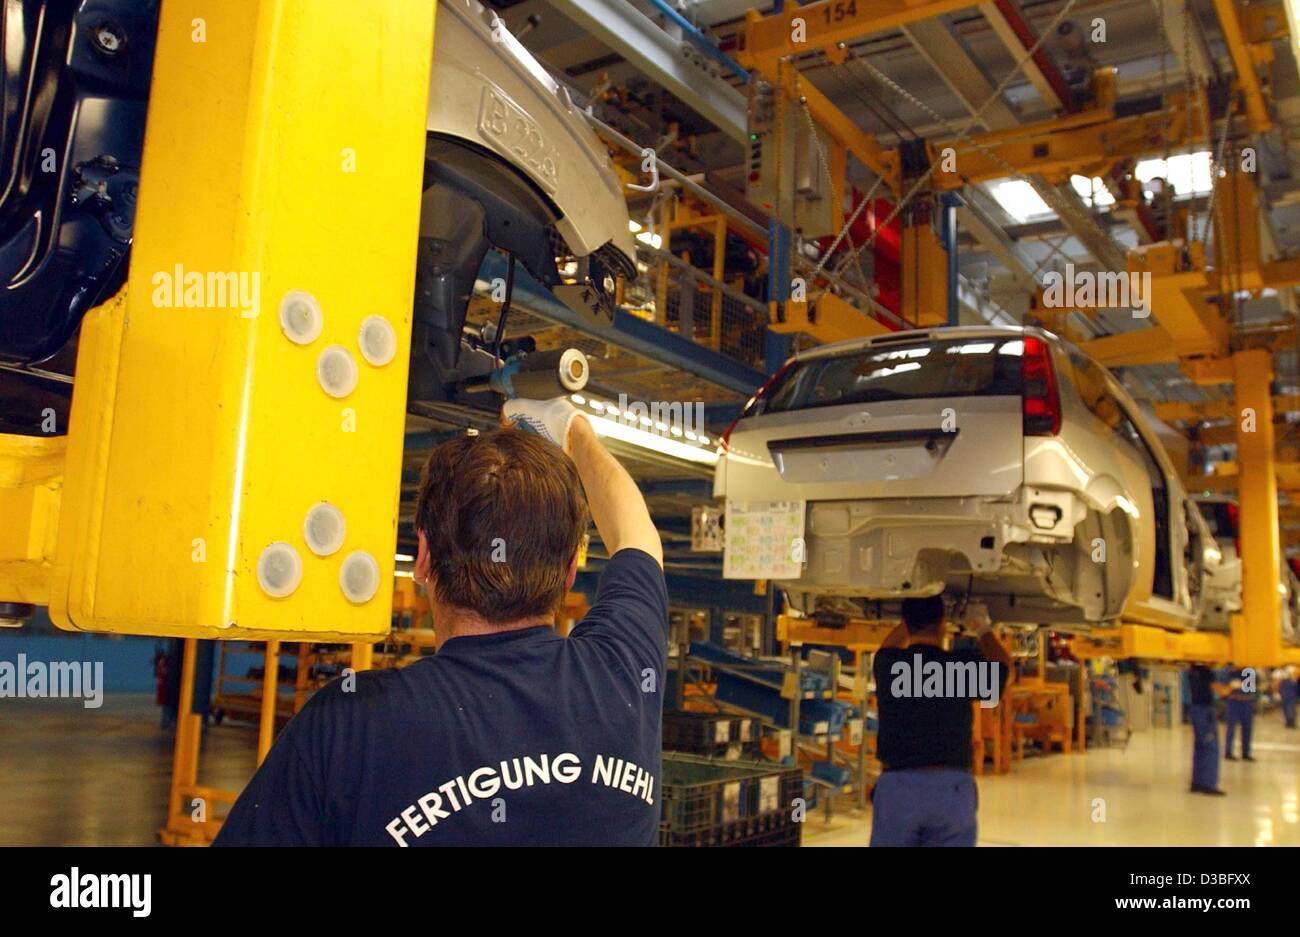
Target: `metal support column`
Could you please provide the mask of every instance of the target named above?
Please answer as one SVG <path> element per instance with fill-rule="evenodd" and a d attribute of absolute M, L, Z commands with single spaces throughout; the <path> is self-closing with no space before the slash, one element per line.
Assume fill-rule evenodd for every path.
<path fill-rule="evenodd" d="M 280 641 L 273 640 L 266 642 L 260 705 L 259 731 L 256 763 L 260 766 L 268 753 L 274 740 L 278 698 L 278 688 Z"/>
<path fill-rule="evenodd" d="M 181 680 L 178 697 L 169 814 L 172 818 L 185 815 L 184 793 L 197 782 L 198 751 L 201 737 L 201 719 L 192 712 L 197 644 L 196 639 L 185 639 L 183 643 Z"/>
<path fill-rule="evenodd" d="M 861 691 L 858 703 L 860 719 L 862 723 L 857 755 L 858 804 L 859 810 L 865 810 L 867 802 L 866 763 L 867 735 L 867 713 L 870 695 L 869 684 L 875 653 L 859 649 L 856 653 L 856 681 Z"/>
<path fill-rule="evenodd" d="M 789 710 L 790 716 L 791 740 L 791 754 L 788 763 L 792 765 L 798 766 L 800 709 L 801 699 L 801 643 L 792 641 L 790 645 L 792 690 Z"/>
<path fill-rule="evenodd" d="M 1239 467 L 1239 492 L 1243 609 L 1231 624 L 1233 663 L 1242 666 L 1275 666 L 1281 657 L 1279 593 L 1281 553 L 1277 495 L 1272 387 L 1274 373 L 1271 354 L 1263 350 L 1238 351 L 1232 357 L 1237 414 L 1237 459 Z"/>
<path fill-rule="evenodd" d="M 768 303 L 783 304 L 790 296 L 791 283 L 790 250 L 790 229 L 773 218 L 769 221 L 768 240 L 769 247 L 768 292 Z"/>
<path fill-rule="evenodd" d="M 373 658 L 374 644 L 367 642 L 353 643 L 351 662 L 353 670 L 357 672 L 373 669 Z"/>
<path fill-rule="evenodd" d="M 959 282 L 958 259 L 958 223 L 957 212 L 962 203 L 960 197 L 953 193 L 945 193 L 941 198 L 942 211 L 941 226 L 941 236 L 947 256 L 947 323 L 950 327 L 959 325 Z"/>

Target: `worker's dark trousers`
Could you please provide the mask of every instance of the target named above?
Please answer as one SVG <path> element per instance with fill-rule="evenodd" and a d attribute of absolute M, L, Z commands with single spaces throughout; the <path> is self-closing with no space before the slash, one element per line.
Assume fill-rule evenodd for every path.
<path fill-rule="evenodd" d="M 1234 737 L 1238 726 L 1240 726 L 1242 743 L 1241 747 L 1242 757 L 1249 757 L 1253 722 L 1253 705 L 1250 701 L 1233 699 L 1229 698 L 1225 704 L 1226 742 L 1225 748 L 1228 756 L 1232 756 Z"/>
<path fill-rule="evenodd" d="M 1295 728 L 1296 724 L 1297 694 L 1297 684 L 1290 680 L 1282 680 L 1279 685 L 1280 704 L 1284 717 L 1286 728 Z"/>
<path fill-rule="evenodd" d="M 1194 743 L 1192 773 L 1192 786 L 1199 788 L 1218 789 L 1220 762 L 1219 742 L 1214 704 L 1191 704 L 1188 709 L 1194 736 Z"/>
<path fill-rule="evenodd" d="M 871 846 L 974 846 L 976 842 L 977 788 L 970 772 L 955 770 L 896 770 L 882 773 L 872 793 L 872 821 Z"/>

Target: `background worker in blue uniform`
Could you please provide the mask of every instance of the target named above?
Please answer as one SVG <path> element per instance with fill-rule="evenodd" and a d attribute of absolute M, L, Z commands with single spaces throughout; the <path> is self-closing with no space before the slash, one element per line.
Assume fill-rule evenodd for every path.
<path fill-rule="evenodd" d="M 1296 728 L 1297 690 L 1297 684 L 1294 670 L 1290 666 L 1282 668 L 1279 672 L 1278 688 L 1281 708 L 1286 728 L 1291 729 Z"/>
<path fill-rule="evenodd" d="M 1218 788 L 1220 755 L 1215 708 L 1216 692 L 1213 672 L 1205 664 L 1195 664 L 1187 671 L 1188 701 L 1187 709 L 1194 735 L 1191 792 L 1219 796 L 1223 796 L 1225 792 Z"/>
<path fill-rule="evenodd" d="M 978 648 L 944 650 L 945 610 L 941 595 L 903 601 L 903 622 L 886 637 L 873 662 L 878 709 L 877 755 L 884 769 L 872 792 L 872 846 L 975 846 L 977 837 L 977 791 L 972 772 L 972 700 L 996 704 L 1005 688 L 1011 665 L 1010 657 L 987 625 L 978 632 Z M 937 689 L 926 675 L 956 673 L 959 667 L 966 676 L 962 682 L 941 680 Z"/>
<path fill-rule="evenodd" d="M 1230 668 L 1224 668 L 1220 675 L 1220 682 L 1226 686 L 1225 705 L 1225 717 L 1226 733 L 1225 756 L 1226 760 L 1236 760 L 1233 751 L 1234 736 L 1239 728 L 1241 733 L 1241 760 L 1254 762 L 1254 758 L 1250 755 L 1257 676 L 1252 668 Z"/>

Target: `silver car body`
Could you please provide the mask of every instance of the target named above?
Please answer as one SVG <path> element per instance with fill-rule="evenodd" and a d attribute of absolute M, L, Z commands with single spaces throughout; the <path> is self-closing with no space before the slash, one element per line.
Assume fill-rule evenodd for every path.
<path fill-rule="evenodd" d="M 1173 466 L 1130 396 L 1112 375 L 1068 343 L 1040 329 L 965 327 L 904 332 L 818 347 L 796 356 L 765 393 L 756 396 L 730 433 L 716 471 L 714 495 L 733 501 L 806 501 L 805 562 L 801 578 L 780 582 L 794 608 L 809 613 L 822 608 L 851 613 L 866 600 L 946 593 L 984 602 L 993 620 L 1079 628 L 1122 619 L 1173 628 L 1194 627 L 1199 615 L 1203 531 Z M 1054 434 L 1026 435 L 1023 399 L 1012 391 L 1025 346 L 1050 357 L 1059 405 L 1059 428 Z M 841 404 L 833 393 L 803 409 L 780 409 L 805 391 L 815 397 L 822 380 L 845 382 L 846 367 L 862 400 Z M 800 373 L 811 374 L 804 390 L 782 390 Z M 895 388 L 882 399 L 868 399 L 881 381 Z M 966 392 L 949 392 L 971 376 Z M 1163 520 L 1158 526 L 1155 505 L 1163 502 Z M 1158 551 L 1157 525 L 1166 535 Z"/>
<path fill-rule="evenodd" d="M 607 152 L 567 93 L 505 28 L 499 19 L 475 0 L 447 0 L 438 4 L 430 87 L 427 130 L 462 139 L 496 154 L 523 173 L 559 212 L 556 228 L 576 255 L 585 256 L 610 243 L 631 262 L 635 260 L 635 245 L 628 224 L 626 203 Z"/>

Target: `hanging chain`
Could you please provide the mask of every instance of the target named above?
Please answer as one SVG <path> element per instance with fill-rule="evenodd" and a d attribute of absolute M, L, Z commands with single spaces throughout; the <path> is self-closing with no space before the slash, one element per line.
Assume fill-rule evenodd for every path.
<path fill-rule="evenodd" d="M 868 279 L 861 265 L 858 248 L 854 245 L 851 235 L 851 228 L 883 180 L 878 176 L 875 185 L 846 222 L 814 270 L 814 278 L 823 270 L 826 262 L 842 240 L 848 238 L 849 252 L 853 258 L 860 280 L 865 287 L 869 286 Z M 833 198 L 835 187 L 827 153 L 805 97 L 801 97 L 799 102 L 819 159 L 828 187 L 828 197 Z"/>
<path fill-rule="evenodd" d="M 1231 119 L 1230 112 L 1224 114 L 1219 140 L 1215 149 L 1211 152 L 1209 169 L 1211 186 L 1207 204 L 1206 214 L 1200 227 L 1201 233 L 1197 239 L 1203 246 L 1207 246 L 1210 232 L 1211 220 L 1214 216 L 1217 209 L 1222 207 L 1216 205 L 1217 183 L 1219 174 L 1222 170 L 1223 160 Z"/>
<path fill-rule="evenodd" d="M 1066 15 L 1077 0 L 1069 0 L 1027 54 L 1005 78 L 980 107 L 976 109 L 965 127 L 960 127 L 942 116 L 925 102 L 900 85 L 865 58 L 852 54 L 849 61 L 861 64 L 879 81 L 929 116 L 962 142 L 970 143 L 1002 168 L 1009 176 L 1032 186 L 1033 182 L 1028 177 L 1005 160 L 995 150 L 972 137 L 970 132 L 973 125 L 990 105 L 1000 97 L 1002 91 L 1010 81 L 1033 57 L 1060 20 Z M 1065 257 L 1061 250 L 1070 237 L 1068 235 L 1053 245 L 1046 257 L 1037 265 L 1031 275 L 1036 279 L 1039 273 L 1057 255 Z M 1071 215 L 1091 225 L 1094 219 L 1080 211 L 1067 199 L 1061 199 L 1055 207 L 1059 213 Z M 933 164 L 899 205 L 903 205 L 935 171 Z M 880 228 L 887 226 L 898 213 L 897 208 Z M 874 242 L 874 237 L 863 249 Z"/>
<path fill-rule="evenodd" d="M 1160 40 L 1160 83 L 1162 106 L 1162 134 L 1166 144 L 1164 155 L 1166 166 L 1171 153 L 1170 131 L 1171 113 L 1168 91 L 1168 56 L 1170 49 L 1170 44 L 1164 14 L 1164 0 L 1156 0 L 1159 7 L 1158 21 Z"/>

